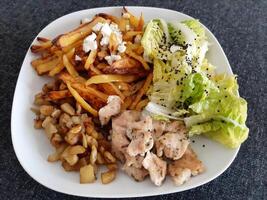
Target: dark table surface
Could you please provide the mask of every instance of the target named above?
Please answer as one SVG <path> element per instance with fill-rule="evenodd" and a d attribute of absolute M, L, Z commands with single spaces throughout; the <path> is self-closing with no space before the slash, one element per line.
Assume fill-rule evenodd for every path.
<path fill-rule="evenodd" d="M 206 0 L 201 1 L 187 0 L 173 0 L 109 1 L 94 0 L 82 1 L 70 1 L 62 0 L 58 1 L 46 0 L 41 1 L 33 0 L 22 1 L 6 0 L 0 0 L 0 106 L 0 124 L 1 128 L 0 137 L 0 199 L 83 199 L 55 192 L 44 187 L 31 178 L 21 167 L 15 155 L 12 145 L 10 127 L 10 116 L 13 94 L 16 82 L 23 59 L 28 48 L 36 34 L 50 22 L 61 16 L 71 12 L 83 9 L 105 6 L 125 5 L 162 7 L 176 10 L 185 13 L 201 20 L 216 36 L 225 51 L 233 70 L 238 76 L 241 96 L 248 100 L 248 117 L 247 124 L 250 129 L 249 139 L 243 144 L 237 157 L 229 168 L 218 178 L 205 185 L 189 191 L 167 195 L 147 198 L 148 199 L 253 199 L 267 199 L 267 167 L 266 156 L 267 148 L 266 121 L 267 95 L 266 68 L 267 48 L 266 44 L 267 36 L 267 0 L 254 1 L 244 0 L 222 0 L 218 1 Z"/>

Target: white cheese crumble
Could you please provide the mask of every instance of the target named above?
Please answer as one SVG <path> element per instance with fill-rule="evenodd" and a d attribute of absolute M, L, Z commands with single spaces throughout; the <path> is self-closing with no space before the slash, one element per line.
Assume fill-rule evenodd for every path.
<path fill-rule="evenodd" d="M 113 62 L 121 59 L 121 56 L 120 55 L 116 55 L 112 54 L 109 56 L 105 56 L 105 60 L 107 61 L 109 65 L 112 65 Z"/>
<path fill-rule="evenodd" d="M 86 37 L 83 42 L 83 49 L 85 53 L 86 51 L 86 53 L 92 50 L 96 50 L 97 48 L 96 34 L 94 33 L 92 33 L 92 34 Z"/>
<path fill-rule="evenodd" d="M 80 56 L 76 55 L 75 56 L 75 61 L 81 61 L 82 60 Z"/>
<path fill-rule="evenodd" d="M 179 50 L 181 50 L 181 47 L 176 45 L 172 45 L 170 48 L 170 52 L 173 53 L 174 53 Z"/>
<path fill-rule="evenodd" d="M 118 49 L 119 52 L 122 53 L 127 49 L 123 47 L 125 46 L 125 45 L 122 40 L 122 34 L 118 27 L 118 25 L 113 23 L 110 24 L 106 23 L 98 23 L 93 27 L 93 31 L 98 32 L 100 31 L 103 36 L 100 42 L 101 47 L 102 46 L 105 46 L 109 44 L 109 41 L 111 33 L 114 33 L 118 42 L 118 47 L 120 47 L 120 50 Z"/>
<path fill-rule="evenodd" d="M 123 42 L 119 44 L 118 47 L 118 51 L 121 53 L 125 52 L 126 48 L 125 44 L 127 43 L 125 42 Z"/>

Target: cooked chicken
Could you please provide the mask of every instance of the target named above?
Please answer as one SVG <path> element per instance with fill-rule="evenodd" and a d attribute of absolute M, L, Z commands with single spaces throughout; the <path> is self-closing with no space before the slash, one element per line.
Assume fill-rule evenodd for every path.
<path fill-rule="evenodd" d="M 113 129 L 111 136 L 112 151 L 113 153 L 119 160 L 124 161 L 125 159 L 124 154 L 126 151 L 127 146 L 129 145 L 129 141 L 126 136 L 124 132 L 115 132 Z"/>
<path fill-rule="evenodd" d="M 126 134 L 129 139 L 132 140 L 132 132 L 137 130 L 138 131 L 145 131 L 143 132 L 151 131 L 153 129 L 152 118 L 149 116 L 144 116 L 140 115 L 140 120 L 135 122 L 129 123 L 128 128 L 127 126 Z"/>
<path fill-rule="evenodd" d="M 130 176 L 136 180 L 137 181 L 143 181 L 146 176 L 148 175 L 148 171 L 142 167 L 143 168 L 137 168 L 133 166 L 130 166 L 124 165 L 122 169 Z"/>
<path fill-rule="evenodd" d="M 147 152 L 146 156 L 142 163 L 145 169 L 147 169 L 149 172 L 150 178 L 153 183 L 158 186 L 160 186 L 165 178 L 167 169 L 167 163 L 163 160 L 159 158 L 154 154 L 150 152 Z"/>
<path fill-rule="evenodd" d="M 128 166 L 138 168 L 142 168 L 143 166 L 142 167 L 142 162 L 144 159 L 144 157 L 142 156 L 134 156 L 134 157 L 129 155 L 128 153 L 123 154 L 125 155 L 126 159 L 125 165 Z"/>
<path fill-rule="evenodd" d="M 148 131 L 144 131 L 141 130 L 137 131 L 133 131 L 132 134 L 132 139 L 128 147 L 127 148 L 127 153 L 131 156 L 143 155 L 151 149 L 152 149 L 153 145 L 154 145 L 154 141 L 152 135 L 152 133 Z"/>
<path fill-rule="evenodd" d="M 115 95 L 110 95 L 112 96 L 109 96 L 107 101 L 107 105 L 103 107 L 99 110 L 99 117 L 101 124 L 102 125 L 106 125 L 109 121 L 112 116 L 116 115 L 120 112 L 121 106 L 122 101 L 121 101 L 120 97 Z"/>
<path fill-rule="evenodd" d="M 162 121 L 159 121 L 153 120 L 153 137 L 155 140 L 159 138 L 164 132 L 166 126 L 166 122 Z"/>
<path fill-rule="evenodd" d="M 177 160 L 182 157 L 186 150 L 189 144 L 189 141 L 183 133 L 167 133 L 163 135 L 156 141 L 156 144 L 157 156 L 161 157 L 163 154 L 168 158 L 175 160 Z"/>
<path fill-rule="evenodd" d="M 125 154 L 126 159 L 125 163 L 123 167 L 123 169 L 128 175 L 133 177 L 136 181 L 140 181 L 144 180 L 145 176 L 148 175 L 148 171 L 143 167 L 142 162 L 144 159 L 144 157 L 140 156 L 131 157 L 129 154 L 125 153 L 124 156 Z"/>
<path fill-rule="evenodd" d="M 125 111 L 118 116 L 112 119 L 112 132 L 111 136 L 112 144 L 112 150 L 115 156 L 122 161 L 126 160 L 125 159 L 124 154 L 129 143 L 130 143 L 126 135 L 127 127 L 128 127 L 130 123 L 132 123 L 136 121 L 140 118 L 140 112 L 132 111 Z"/>
<path fill-rule="evenodd" d="M 191 176 L 192 175 L 194 176 L 204 171 L 204 167 L 201 161 L 199 160 L 198 160 L 197 156 L 194 152 L 189 146 L 188 148 L 184 154 L 181 159 L 177 160 L 170 164 L 169 163 L 168 170 L 169 174 L 171 175 L 173 180 L 176 185 L 180 185 L 187 181 Z"/>
<path fill-rule="evenodd" d="M 172 132 L 176 133 L 177 132 L 182 133 L 186 133 L 186 128 L 184 122 L 180 121 L 174 121 L 170 123 L 168 123 L 167 122 L 166 127 L 164 131 L 167 132 Z"/>

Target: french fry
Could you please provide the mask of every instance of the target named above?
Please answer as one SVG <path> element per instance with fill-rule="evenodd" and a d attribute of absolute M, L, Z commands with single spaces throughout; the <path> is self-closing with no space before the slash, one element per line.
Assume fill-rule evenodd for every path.
<path fill-rule="evenodd" d="M 123 40 L 128 41 L 133 41 L 133 38 L 137 35 L 142 35 L 142 31 L 130 31 L 126 32 L 123 36 Z"/>
<path fill-rule="evenodd" d="M 116 177 L 116 171 L 114 170 L 109 170 L 109 171 L 101 173 L 101 178 L 102 184 L 107 184 L 113 181 Z"/>
<path fill-rule="evenodd" d="M 108 83 L 109 86 L 111 87 L 115 94 L 117 94 L 123 101 L 125 98 L 125 97 L 121 91 L 112 83 Z M 101 75 L 102 74 L 101 71 L 93 66 L 92 65 L 90 69 L 95 73 L 98 75 Z M 104 87 L 108 85 L 106 84 L 102 84 Z M 109 90 L 108 88 L 107 92 Z"/>
<path fill-rule="evenodd" d="M 141 63 L 142 63 L 142 64 L 144 68 L 144 69 L 148 70 L 151 68 L 149 66 L 142 56 L 138 55 L 131 50 L 127 49 L 126 50 L 126 54 L 133 58 L 137 60 Z"/>
<path fill-rule="evenodd" d="M 39 45 L 32 45 L 30 49 L 31 49 L 32 53 L 39 53 L 45 51 L 52 46 L 52 42 L 51 41 L 47 41 L 47 42 L 42 43 Z"/>
<path fill-rule="evenodd" d="M 123 110 L 127 110 L 127 108 L 131 105 L 132 101 L 132 97 L 128 96 L 129 97 L 126 97 L 121 107 L 122 112 Z"/>
<path fill-rule="evenodd" d="M 138 103 L 141 99 L 142 97 L 147 91 L 148 90 L 153 78 L 153 74 L 151 72 L 147 77 L 145 82 L 141 89 L 138 91 L 137 96 L 136 96 L 134 101 L 133 102 L 130 107 L 130 109 L 134 109 Z"/>
<path fill-rule="evenodd" d="M 80 168 L 80 183 L 91 183 L 95 181 L 96 177 L 95 178 L 94 167 L 90 164 L 85 166 L 84 166 Z"/>
<path fill-rule="evenodd" d="M 42 37 L 37 37 L 37 41 L 41 43 L 44 43 L 50 41 L 49 39 Z"/>
<path fill-rule="evenodd" d="M 64 66 L 61 60 L 53 69 L 49 71 L 48 75 L 50 76 L 54 76 L 59 73 L 64 69 Z"/>
<path fill-rule="evenodd" d="M 37 66 L 48 62 L 57 58 L 57 56 L 49 56 L 45 58 L 39 58 L 32 61 L 31 60 L 31 64 L 34 68 L 35 70 Z"/>
<path fill-rule="evenodd" d="M 64 82 L 67 83 L 67 82 L 74 83 L 85 83 L 86 81 L 83 77 L 79 76 L 75 77 L 71 76 L 69 73 L 65 72 L 61 72 L 58 77 L 60 79 Z"/>
<path fill-rule="evenodd" d="M 137 78 L 136 76 L 132 75 L 122 75 L 106 74 L 101 74 L 103 75 L 98 75 L 94 76 L 87 80 L 86 85 L 95 84 L 103 83 L 120 82 L 132 82 L 136 80 Z"/>
<path fill-rule="evenodd" d="M 116 17 L 112 15 L 110 15 L 106 13 L 100 13 L 96 15 L 105 19 L 107 19 L 117 24 L 119 24 L 119 19 Z"/>
<path fill-rule="evenodd" d="M 75 77 L 79 76 L 78 72 L 76 70 L 69 60 L 67 56 L 68 55 L 63 55 L 63 63 L 69 73 L 74 77 Z"/>
<path fill-rule="evenodd" d="M 106 102 L 107 102 L 108 95 L 104 94 L 106 93 L 101 92 L 96 89 L 93 88 L 89 86 L 85 86 L 84 84 L 78 83 L 73 83 L 72 86 L 74 88 L 80 92 L 82 96 L 84 94 L 92 95 L 99 98 L 101 101 Z"/>
<path fill-rule="evenodd" d="M 67 83 L 67 86 L 70 92 L 79 104 L 86 110 L 94 116 L 96 116 L 94 117 L 98 116 L 98 112 L 87 103 L 79 94 L 76 90 L 71 87 L 70 83 Z"/>
<path fill-rule="evenodd" d="M 75 48 L 73 48 L 67 52 L 66 55 L 69 60 L 71 60 L 73 57 L 75 53 Z"/>
<path fill-rule="evenodd" d="M 66 47 L 63 47 L 62 50 L 63 53 L 68 53 L 71 49 L 76 48 L 82 45 L 83 41 L 81 38 L 80 40 L 79 40 L 76 42 Z"/>
<path fill-rule="evenodd" d="M 140 111 L 148 104 L 149 100 L 150 99 L 143 99 L 145 100 L 141 100 L 136 106 L 136 109 L 134 110 Z"/>
<path fill-rule="evenodd" d="M 143 13 L 141 13 L 141 15 L 139 19 L 138 24 L 136 28 L 137 31 L 142 31 L 144 24 L 144 20 Z"/>
<path fill-rule="evenodd" d="M 92 50 L 86 60 L 84 68 L 85 68 L 87 71 L 90 67 L 94 62 L 97 54 L 97 50 Z"/>
<path fill-rule="evenodd" d="M 119 21 L 118 25 L 121 32 L 125 32 L 126 30 L 126 25 L 128 25 L 128 21 L 130 21 L 124 18 L 120 18 L 122 19 L 119 19 Z"/>
<path fill-rule="evenodd" d="M 117 50 L 118 44 L 117 35 L 116 37 L 115 33 L 112 32 L 109 39 L 109 47 L 108 47 L 111 53 L 113 53 Z"/>
<path fill-rule="evenodd" d="M 36 66 L 35 68 L 39 76 L 40 75 L 41 75 L 46 73 L 51 70 L 55 67 L 56 67 L 59 62 L 59 59 L 57 58 L 54 59 Z"/>
<path fill-rule="evenodd" d="M 60 90 L 58 91 L 51 91 L 46 94 L 47 96 L 50 100 L 57 100 L 65 98 L 70 97 L 72 96 L 70 92 L 67 90 Z"/>
<path fill-rule="evenodd" d="M 63 48 L 68 46 L 76 42 L 90 34 L 92 31 L 92 29 L 96 24 L 100 22 L 104 23 L 106 21 L 104 18 L 100 17 L 95 17 L 91 22 L 80 25 L 78 28 L 66 34 L 61 35 L 59 38 L 58 37 L 56 43 L 59 47 Z"/>
<path fill-rule="evenodd" d="M 116 85 L 118 88 L 119 89 L 123 91 L 128 90 L 130 90 L 131 86 L 127 83 L 123 82 L 118 82 L 113 84 Z"/>

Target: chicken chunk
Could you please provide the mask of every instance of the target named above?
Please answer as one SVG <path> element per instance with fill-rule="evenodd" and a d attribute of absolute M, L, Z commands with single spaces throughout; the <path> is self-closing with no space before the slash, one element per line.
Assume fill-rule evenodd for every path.
<path fill-rule="evenodd" d="M 135 111 L 125 111 L 118 116 L 112 119 L 112 132 L 111 136 L 112 150 L 115 156 L 122 161 L 126 160 L 125 159 L 124 153 L 126 152 L 126 149 L 130 142 L 129 141 L 126 135 L 127 127 L 128 127 L 130 123 L 132 123 L 136 121 L 140 118 L 140 113 Z"/>
<path fill-rule="evenodd" d="M 159 138 L 164 132 L 166 127 L 166 122 L 162 121 L 153 120 L 153 137 L 155 140 Z"/>
<path fill-rule="evenodd" d="M 121 106 L 122 101 L 121 101 L 120 97 L 115 95 L 110 95 L 112 96 L 109 96 L 107 101 L 107 105 L 103 107 L 99 110 L 99 117 L 101 124 L 102 125 L 106 125 L 109 121 L 112 116 L 116 115 L 120 112 Z"/>
<path fill-rule="evenodd" d="M 204 171 L 204 167 L 201 161 L 199 160 L 198 160 L 197 156 L 194 152 L 189 146 L 182 158 L 171 163 L 168 167 L 168 171 L 173 180 L 176 185 L 180 185 L 188 181 L 191 176 L 191 175 L 195 176 Z"/>
<path fill-rule="evenodd" d="M 168 158 L 175 160 L 177 160 L 182 157 L 186 150 L 189 144 L 189 141 L 183 133 L 167 133 L 163 135 L 156 141 L 156 144 L 157 156 L 161 157 L 163 154 Z"/>
<path fill-rule="evenodd" d="M 127 153 L 131 156 L 143 155 L 151 149 L 152 149 L 153 145 L 154 145 L 154 141 L 152 135 L 152 133 L 148 131 L 147 132 L 143 131 L 134 131 L 132 134 L 132 139 L 128 147 L 127 148 Z"/>
<path fill-rule="evenodd" d="M 142 167 L 143 168 L 137 168 L 133 166 L 130 166 L 124 165 L 122 169 L 130 176 L 136 180 L 137 181 L 143 181 L 148 174 L 148 171 Z"/>
<path fill-rule="evenodd" d="M 150 177 L 151 180 L 155 185 L 160 186 L 165 178 L 167 169 L 167 163 L 163 160 L 158 157 L 154 154 L 150 152 L 147 152 L 146 156 L 142 163 L 144 168 L 148 170 Z"/>
<path fill-rule="evenodd" d="M 128 166 L 138 168 L 142 168 L 143 166 L 142 167 L 142 162 L 144 159 L 144 157 L 142 156 L 133 156 L 135 157 L 128 155 L 130 154 L 125 153 L 126 160 L 125 165 Z"/>
<path fill-rule="evenodd" d="M 125 161 L 125 157 L 124 154 L 126 151 L 126 149 L 130 142 L 129 141 L 126 136 L 124 132 L 118 132 L 112 131 L 111 137 L 112 151 L 115 156 L 121 161 Z"/>
<path fill-rule="evenodd" d="M 136 181 L 140 181 L 144 180 L 144 178 L 148 175 L 148 171 L 143 167 L 142 163 L 144 159 L 144 157 L 142 156 L 137 156 L 133 157 L 131 156 L 127 153 L 123 154 L 125 155 L 126 159 L 125 163 L 123 167 L 123 169 L 129 176 L 133 177 Z"/>
<path fill-rule="evenodd" d="M 167 123 L 164 131 L 167 132 L 172 132 L 176 133 L 177 132 L 182 133 L 186 133 L 186 128 L 184 122 L 180 121 L 174 121 L 170 123 Z"/>

